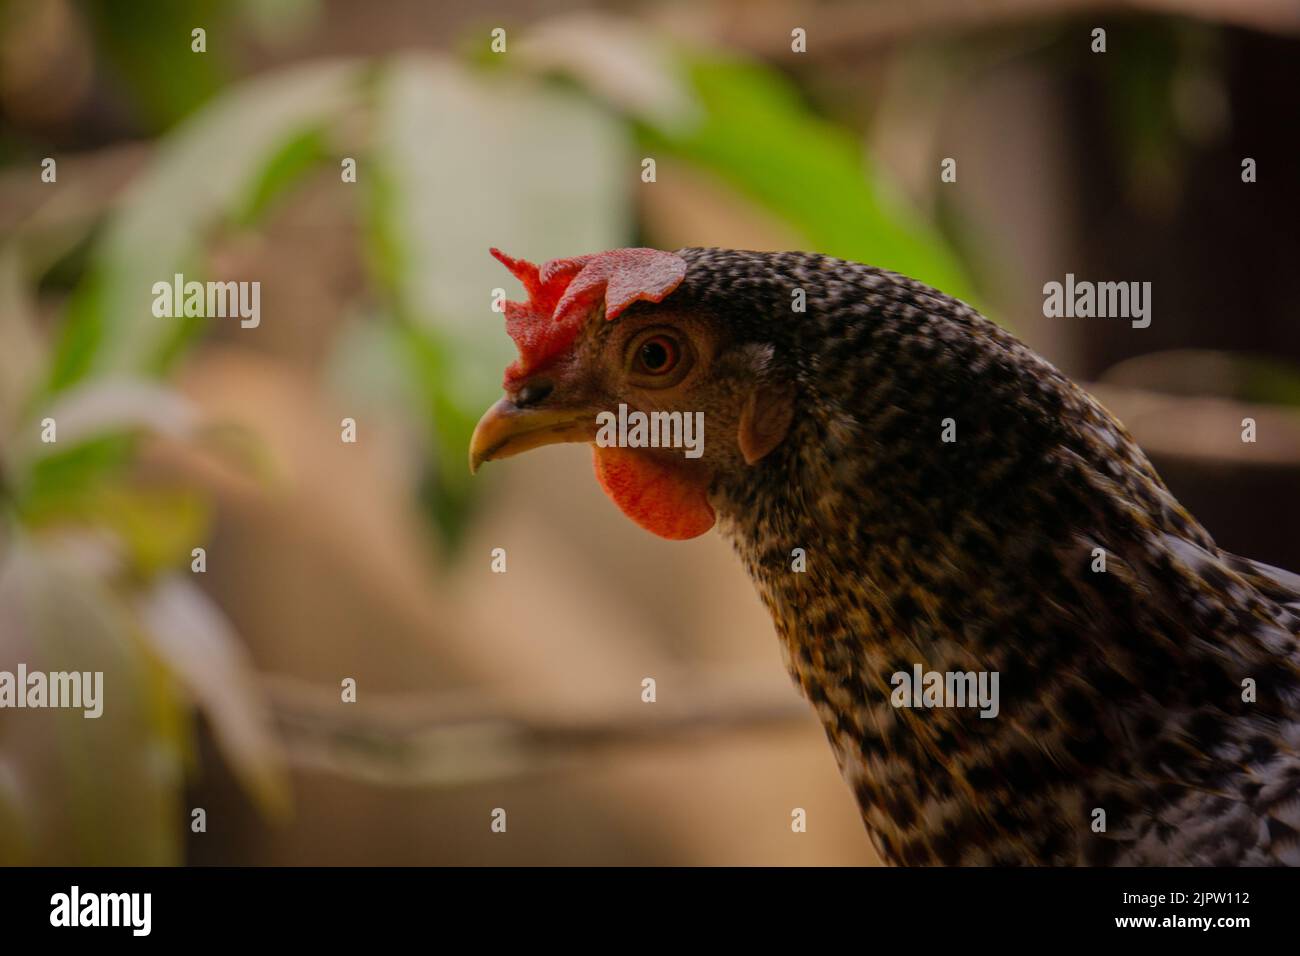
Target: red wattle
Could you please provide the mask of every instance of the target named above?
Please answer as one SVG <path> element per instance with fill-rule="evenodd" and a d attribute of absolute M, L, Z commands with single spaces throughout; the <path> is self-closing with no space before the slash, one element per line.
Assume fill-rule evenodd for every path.
<path fill-rule="evenodd" d="M 599 482 L 607 494 L 629 518 L 648 531 L 670 540 L 684 540 L 696 537 L 710 530 L 715 522 L 715 514 L 707 499 L 707 486 L 689 474 L 684 467 L 666 463 L 646 454 L 619 447 L 593 446 L 595 471 Z"/>

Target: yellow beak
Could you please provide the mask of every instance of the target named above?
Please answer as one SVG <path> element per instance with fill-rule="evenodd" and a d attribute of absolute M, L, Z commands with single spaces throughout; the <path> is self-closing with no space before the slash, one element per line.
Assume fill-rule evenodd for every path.
<path fill-rule="evenodd" d="M 469 445 L 469 465 L 471 473 L 476 473 L 482 462 L 506 458 L 543 445 L 569 442 L 592 442 L 596 434 L 596 414 L 594 410 L 520 408 L 504 396 L 486 412 L 477 424 Z"/>

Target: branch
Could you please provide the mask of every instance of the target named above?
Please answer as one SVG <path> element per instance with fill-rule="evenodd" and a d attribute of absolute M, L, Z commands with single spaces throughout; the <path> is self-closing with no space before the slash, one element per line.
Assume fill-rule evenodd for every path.
<path fill-rule="evenodd" d="M 679 744 L 703 736 L 726 735 L 808 722 L 809 708 L 794 694 L 755 693 L 731 682 L 692 691 L 685 702 L 672 706 L 657 702 L 574 718 L 522 717 L 484 708 L 484 696 L 371 694 L 367 703 L 342 704 L 339 690 L 280 677 L 263 678 L 291 765 L 386 785 L 443 788 L 541 773 L 592 761 L 634 748 Z"/>
<path fill-rule="evenodd" d="M 822 50 L 845 53 L 935 33 L 1013 26 L 1047 19 L 1081 15 L 1154 14 L 1188 17 L 1288 35 L 1300 34 L 1300 5 L 1293 0 L 876 0 L 872 2 L 808 4 L 794 0 L 776 0 L 772 2 L 670 7 L 666 18 L 670 26 L 697 36 L 703 31 L 724 42 L 764 56 L 789 54 L 790 30 L 797 26 L 805 29 Z"/>

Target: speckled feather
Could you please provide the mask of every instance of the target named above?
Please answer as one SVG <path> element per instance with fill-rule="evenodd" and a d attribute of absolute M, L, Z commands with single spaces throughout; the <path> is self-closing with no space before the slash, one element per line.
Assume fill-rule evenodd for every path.
<path fill-rule="evenodd" d="M 686 278 L 664 305 L 711 315 L 732 343 L 771 346 L 771 373 L 797 383 L 796 416 L 785 442 L 755 466 L 719 473 L 709 497 L 773 618 L 790 673 L 821 718 L 843 775 L 856 794 L 867 829 L 884 860 L 907 864 L 1300 864 L 1300 577 L 1224 553 L 1172 496 L 1129 434 L 1098 403 L 1010 335 L 967 306 L 907 277 L 815 254 L 685 249 Z M 889 677 L 916 664 L 937 671 L 997 670 L 1002 712 L 985 720 L 973 709 L 895 709 Z M 807 550 L 807 572 L 791 571 L 793 548 Z M 1107 572 L 1091 571 L 1093 548 L 1106 549 Z M 939 440 L 944 418 L 956 420 L 956 443 Z M 1245 678 L 1258 683 L 1258 702 L 1242 701 Z M 795 288 L 806 292 L 806 314 L 790 309 Z M 1094 807 L 1106 811 L 1106 832 L 1092 830 Z"/>

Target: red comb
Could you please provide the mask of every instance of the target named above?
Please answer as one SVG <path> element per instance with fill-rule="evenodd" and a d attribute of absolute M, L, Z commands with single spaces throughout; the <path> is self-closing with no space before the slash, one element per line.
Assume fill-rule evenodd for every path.
<path fill-rule="evenodd" d="M 635 301 L 661 302 L 683 281 L 687 263 L 675 254 L 647 248 L 628 248 L 570 258 L 550 260 L 540 267 L 525 260 L 511 258 L 494 247 L 490 252 L 522 282 L 528 296 L 527 302 L 506 302 L 506 329 L 519 350 L 519 359 L 506 370 L 505 385 L 516 383 L 543 367 L 567 349 L 576 338 L 592 306 L 604 298 L 606 320 L 612 320 Z"/>

